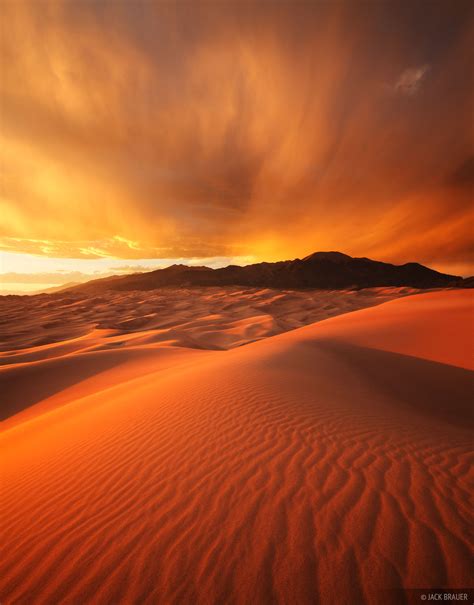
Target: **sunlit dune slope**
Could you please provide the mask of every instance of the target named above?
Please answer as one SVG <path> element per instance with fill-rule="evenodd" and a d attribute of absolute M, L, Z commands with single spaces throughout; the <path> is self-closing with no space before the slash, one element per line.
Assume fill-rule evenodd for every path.
<path fill-rule="evenodd" d="M 383 591 L 403 587 L 471 586 L 469 481 L 472 477 L 472 354 L 472 299 L 469 291 L 452 291 L 414 296 L 345 315 L 227 351 L 193 351 L 193 357 L 152 370 L 149 357 L 143 360 L 143 375 L 124 364 L 107 370 L 115 374 L 115 382 L 93 392 L 77 383 L 74 397 L 65 405 L 31 408 L 28 418 L 3 432 L 2 553 L 0 560 L 0 598 L 3 603 L 82 603 L 313 604 L 404 603 L 403 594 Z"/>

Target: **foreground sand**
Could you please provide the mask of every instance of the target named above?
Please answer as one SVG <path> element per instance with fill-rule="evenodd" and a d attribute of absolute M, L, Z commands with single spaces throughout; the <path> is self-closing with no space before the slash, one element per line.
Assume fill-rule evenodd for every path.
<path fill-rule="evenodd" d="M 469 487 L 472 482 L 472 293 L 466 290 L 419 294 L 340 316 L 227 351 L 199 350 L 143 343 L 107 352 L 120 357 L 101 365 L 99 352 L 86 355 L 66 341 L 64 354 L 36 361 L 26 358 L 6 369 L 43 390 L 56 376 L 56 388 L 7 421 L 0 443 L 5 453 L 1 495 L 2 551 L 0 561 L 0 599 L 2 603 L 87 603 L 310 604 L 404 603 L 403 594 L 384 591 L 402 587 L 463 587 L 472 586 Z M 85 371 L 74 378 L 74 360 Z"/>

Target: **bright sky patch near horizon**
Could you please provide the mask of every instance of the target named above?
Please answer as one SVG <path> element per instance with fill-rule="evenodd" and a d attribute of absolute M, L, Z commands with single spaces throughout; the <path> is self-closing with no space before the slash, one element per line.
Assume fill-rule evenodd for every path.
<path fill-rule="evenodd" d="M 472 195 L 474 179 L 472 116 L 473 6 L 471 2 L 272 2 L 115 2 L 17 1 L 0 4 L 0 96 L 1 110 L 0 267 L 4 284 L 26 290 L 34 286 L 127 270 L 145 270 L 178 262 L 217 265 L 302 257 L 317 250 L 334 250 L 396 263 L 418 261 L 445 272 L 467 275 L 474 272 Z"/>

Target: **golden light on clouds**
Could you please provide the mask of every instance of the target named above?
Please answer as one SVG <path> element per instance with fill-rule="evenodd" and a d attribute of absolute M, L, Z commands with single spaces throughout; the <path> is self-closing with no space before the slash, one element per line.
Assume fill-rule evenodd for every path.
<path fill-rule="evenodd" d="M 283 3 L 46 2 L 6 2 L 2 4 L 1 66 L 2 162 L 0 245 L 4 250 L 57 257 L 133 259 L 248 256 L 268 260 L 292 258 L 320 249 L 340 249 L 348 253 L 397 262 L 415 260 L 437 266 L 468 264 L 472 259 L 472 212 L 469 205 L 472 183 L 471 89 L 468 79 L 472 30 L 469 2 L 436 5 L 436 10 L 426 11 L 426 3 Z"/>

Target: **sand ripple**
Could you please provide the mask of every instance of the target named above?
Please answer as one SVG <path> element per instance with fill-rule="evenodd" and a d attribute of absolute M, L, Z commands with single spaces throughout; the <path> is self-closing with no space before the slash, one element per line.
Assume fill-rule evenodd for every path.
<path fill-rule="evenodd" d="M 176 363 L 164 363 L 141 374 L 126 365 L 109 369 L 116 379 L 103 390 L 77 388 L 69 404 L 43 409 L 5 431 L 1 439 L 6 454 L 1 488 L 2 555 L 0 559 L 0 591 L 2 603 L 31 604 L 268 604 L 356 604 L 403 603 L 403 597 L 381 591 L 398 587 L 465 586 L 472 584 L 469 533 L 472 521 L 469 497 L 472 479 L 472 417 L 468 403 L 472 395 L 472 372 L 464 366 L 447 364 L 443 358 L 451 344 L 437 340 L 435 326 L 443 328 L 448 305 L 462 321 L 469 301 L 466 293 L 423 294 L 425 308 L 414 321 L 416 297 L 340 317 L 228 351 L 185 351 Z M 425 354 L 420 349 L 416 331 L 429 328 L 433 335 Z M 144 368 L 154 357 L 129 361 Z M 418 390 L 411 382 L 420 376 Z"/>

